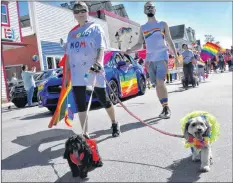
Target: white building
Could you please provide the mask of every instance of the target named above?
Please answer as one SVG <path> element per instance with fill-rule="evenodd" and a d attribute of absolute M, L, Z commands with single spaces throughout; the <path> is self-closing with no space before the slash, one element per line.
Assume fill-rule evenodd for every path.
<path fill-rule="evenodd" d="M 196 43 L 196 41 L 195 30 L 194 30 L 191 28 L 186 28 L 184 24 L 182 25 L 180 25 L 169 27 L 171 35 L 172 38 L 176 48 L 179 52 L 182 52 L 182 44 L 187 44 L 190 48 L 192 47 L 192 43 Z"/>
<path fill-rule="evenodd" d="M 77 23 L 73 15 L 72 11 L 66 8 L 51 5 L 47 3 L 37 2 L 28 2 L 29 6 L 30 27 L 23 28 L 23 36 L 34 34 L 36 34 L 37 38 L 37 43 L 38 47 L 41 70 L 44 70 L 50 68 L 56 68 L 57 64 L 60 60 L 64 53 L 63 49 L 60 45 L 60 40 L 61 38 L 66 41 L 69 32 Z M 116 39 L 116 32 L 121 28 L 131 28 L 131 32 L 122 36 L 121 43 L 121 48 L 126 49 L 130 46 L 136 43 L 137 40 L 139 27 L 140 25 L 128 19 L 115 14 L 104 10 L 94 12 L 90 12 L 90 20 L 99 24 L 100 24 L 105 32 L 108 47 L 118 48 L 118 43 L 119 43 Z"/>
<path fill-rule="evenodd" d="M 22 33 L 19 18 L 19 6 L 17 1 L 2 1 L 1 4 L 1 33 L 2 31 L 1 40 L 1 54 L 2 56 L 1 61 L 1 65 L 2 91 L 1 89 L 2 95 L 2 102 L 7 102 L 9 98 L 8 95 L 8 87 L 6 77 L 6 71 L 4 65 L 4 63 L 3 52 L 10 49 L 14 49 L 25 46 L 27 45 L 23 44 Z"/>

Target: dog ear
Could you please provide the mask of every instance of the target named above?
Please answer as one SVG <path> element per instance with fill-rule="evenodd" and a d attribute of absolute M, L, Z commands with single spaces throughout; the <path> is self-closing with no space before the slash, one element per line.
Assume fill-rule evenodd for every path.
<path fill-rule="evenodd" d="M 209 123 L 205 117 L 204 120 L 204 121 L 207 128 L 203 135 L 203 137 L 209 137 L 210 135 L 211 129 L 211 125 L 210 127 Z"/>
<path fill-rule="evenodd" d="M 186 123 L 184 131 L 184 136 L 186 140 L 188 140 L 190 135 L 188 132 L 188 128 L 189 126 L 191 121 L 190 120 Z"/>
<path fill-rule="evenodd" d="M 69 151 L 70 153 L 69 148 L 69 146 L 70 140 L 68 139 L 65 144 L 65 151 L 63 157 L 65 159 L 67 159 L 69 156 Z"/>

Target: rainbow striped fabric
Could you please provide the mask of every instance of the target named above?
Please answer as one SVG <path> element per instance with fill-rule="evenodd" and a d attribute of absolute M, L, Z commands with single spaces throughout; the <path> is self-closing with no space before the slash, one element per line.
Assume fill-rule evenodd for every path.
<path fill-rule="evenodd" d="M 62 87 L 61 92 L 59 97 L 57 105 L 56 110 L 48 126 L 48 128 L 53 128 L 51 127 L 56 126 L 65 116 L 65 122 L 69 127 L 72 126 L 72 113 L 76 111 L 74 109 L 70 107 L 69 106 L 67 110 L 68 103 L 75 108 L 76 108 L 76 106 L 73 95 L 72 90 L 72 88 L 70 76 L 69 77 L 69 83 L 67 87 L 64 87 L 65 66 L 66 56 L 67 55 L 64 55 L 64 56 L 61 61 L 60 60 L 59 66 L 63 66 L 63 70 Z M 67 98 L 68 96 L 68 100 Z"/>
<path fill-rule="evenodd" d="M 74 118 L 74 115 L 72 111 L 70 106 L 68 104 L 65 114 L 65 122 L 67 126 L 72 127 L 72 123 Z"/>
<path fill-rule="evenodd" d="M 126 75 L 120 75 L 120 85 L 121 89 L 122 97 L 130 96 L 138 93 L 138 87 L 137 78 L 135 73 L 129 73 Z"/>
<path fill-rule="evenodd" d="M 215 56 L 216 56 L 220 49 L 221 48 L 217 45 L 213 43 L 209 42 L 207 42 L 204 46 L 202 50 L 200 55 L 203 61 L 208 61 L 206 60 L 211 59 Z"/>
<path fill-rule="evenodd" d="M 163 35 L 163 39 L 165 34 L 163 31 L 162 33 L 160 29 L 161 28 L 154 28 L 148 31 L 143 32 L 143 34 L 146 39 L 156 32 L 159 32 L 157 31 L 161 32 L 162 35 Z"/>

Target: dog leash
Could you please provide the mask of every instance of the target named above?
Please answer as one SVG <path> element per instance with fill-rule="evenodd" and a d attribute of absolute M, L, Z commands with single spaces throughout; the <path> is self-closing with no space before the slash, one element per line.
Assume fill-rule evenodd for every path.
<path fill-rule="evenodd" d="M 116 98 L 117 100 L 124 109 L 133 117 L 138 120 L 145 125 L 152 129 L 165 135 L 171 136 L 173 137 L 184 138 L 184 136 L 182 135 L 174 134 L 167 132 L 164 131 L 154 127 L 148 124 L 141 119 L 135 115 L 129 110 L 128 109 L 120 100 L 116 95 L 114 91 L 112 89 L 105 76 L 103 72 L 102 71 L 102 75 L 107 85 L 113 94 Z"/>
<path fill-rule="evenodd" d="M 95 75 L 94 78 L 92 86 L 92 89 L 90 97 L 88 102 L 88 106 L 86 112 L 86 116 L 83 127 L 82 132 L 82 137 L 84 134 L 84 132 L 88 118 L 88 116 L 90 109 L 92 101 L 93 96 L 94 88 L 96 84 L 96 74 L 93 75 Z"/>

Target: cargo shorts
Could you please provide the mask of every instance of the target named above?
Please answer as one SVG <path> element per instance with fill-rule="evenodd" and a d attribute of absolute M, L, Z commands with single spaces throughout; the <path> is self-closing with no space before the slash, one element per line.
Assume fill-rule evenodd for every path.
<path fill-rule="evenodd" d="M 156 81 L 159 80 L 163 80 L 163 81 L 165 80 L 168 69 L 167 66 L 168 61 L 164 60 L 162 61 L 158 61 L 150 62 L 148 73 L 149 73 L 151 84 L 152 84 L 156 85 Z"/>

